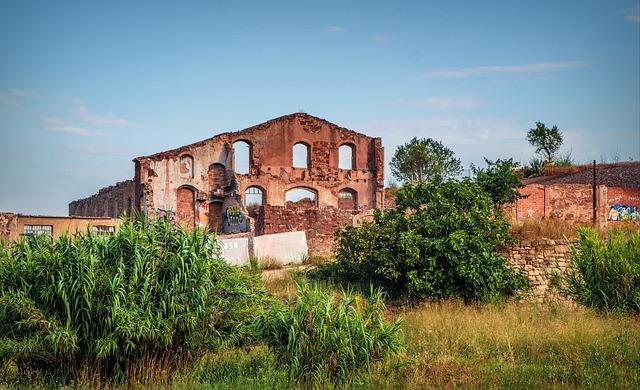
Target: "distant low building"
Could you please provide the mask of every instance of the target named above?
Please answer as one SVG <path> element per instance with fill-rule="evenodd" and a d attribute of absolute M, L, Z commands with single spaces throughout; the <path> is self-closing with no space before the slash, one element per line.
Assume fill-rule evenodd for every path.
<path fill-rule="evenodd" d="M 596 164 L 595 180 L 595 204 L 594 200 L 594 184 L 593 165 L 577 165 L 566 167 L 549 167 L 545 169 L 545 176 L 523 179 L 524 187 L 519 190 L 526 197 L 505 208 L 512 221 L 521 221 L 527 218 L 547 218 L 563 220 L 576 223 L 590 223 L 595 221 L 600 227 L 626 220 L 633 221 L 640 219 L 640 162 L 623 162 L 612 164 Z"/>
<path fill-rule="evenodd" d="M 91 230 L 99 234 L 110 235 L 114 233 L 120 224 L 120 220 L 115 218 L 101 217 L 78 217 L 27 215 L 5 212 L 0 212 L 0 240 L 7 241 L 12 241 L 25 236 L 46 235 L 54 238 L 66 233 L 70 233 L 83 232 Z"/>

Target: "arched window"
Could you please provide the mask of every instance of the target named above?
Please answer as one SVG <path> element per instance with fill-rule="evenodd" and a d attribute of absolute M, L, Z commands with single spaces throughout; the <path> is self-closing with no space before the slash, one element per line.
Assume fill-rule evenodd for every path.
<path fill-rule="evenodd" d="M 245 206 L 262 206 L 265 202 L 265 195 L 263 190 L 259 187 L 255 186 L 251 186 L 246 189 L 245 194 Z"/>
<path fill-rule="evenodd" d="M 355 169 L 355 146 L 350 144 L 344 144 L 339 147 L 339 168 L 348 170 Z"/>
<path fill-rule="evenodd" d="M 285 193 L 285 199 L 287 206 L 294 206 L 313 207 L 317 206 L 317 192 L 312 189 L 304 187 L 296 187 L 289 190 Z"/>
<path fill-rule="evenodd" d="M 293 145 L 293 151 L 292 166 L 296 168 L 309 168 L 310 164 L 310 147 L 306 143 L 300 142 Z"/>
<path fill-rule="evenodd" d="M 180 161 L 179 170 L 180 176 L 184 178 L 194 178 L 194 160 L 191 155 L 185 154 L 180 157 Z"/>
<path fill-rule="evenodd" d="M 233 143 L 234 155 L 235 160 L 234 165 L 235 172 L 238 174 L 249 174 L 250 168 L 251 150 L 251 146 L 248 142 L 240 140 Z"/>
<path fill-rule="evenodd" d="M 344 188 L 339 192 L 338 197 L 338 208 L 346 210 L 358 210 L 357 199 L 357 193 L 355 190 L 348 188 Z"/>

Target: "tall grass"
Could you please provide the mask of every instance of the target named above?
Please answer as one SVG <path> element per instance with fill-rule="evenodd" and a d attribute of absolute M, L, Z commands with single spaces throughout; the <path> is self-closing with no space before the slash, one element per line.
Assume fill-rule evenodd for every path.
<path fill-rule="evenodd" d="M 270 302 L 257 276 L 247 274 L 221 260 L 214 237 L 201 230 L 187 231 L 172 225 L 163 219 L 153 222 L 141 219 L 136 221 L 125 220 L 113 236 L 101 237 L 89 231 L 75 236 L 63 236 L 53 241 L 43 237 L 24 239 L 0 251 L 0 366 L 17 368 L 4 374 L 47 371 L 65 383 L 78 378 L 84 367 L 104 381 L 112 380 L 139 383 L 147 381 L 155 374 L 168 376 L 175 368 L 183 366 L 202 355 L 204 351 L 241 344 L 253 339 L 252 319 Z"/>
<path fill-rule="evenodd" d="M 583 305 L 607 312 L 615 311 L 640 313 L 640 229 L 633 232 L 620 229 L 611 230 L 606 238 L 599 240 L 597 231 L 593 229 L 581 228 L 578 232 L 579 239 L 576 245 L 571 246 L 572 256 L 572 267 L 564 278 L 562 290 L 565 294 L 570 296 L 577 302 Z"/>
<path fill-rule="evenodd" d="M 398 352 L 402 347 L 399 337 L 401 320 L 388 324 L 383 318 L 384 306 L 382 292 L 373 291 L 369 300 L 344 292 L 338 302 L 330 293 L 321 290 L 317 284 L 303 284 L 298 286 L 299 295 L 292 309 L 273 310 L 260 317 L 257 322 L 258 333 L 263 341 L 273 350 L 279 361 L 287 365 L 290 378 L 318 386 L 330 382 L 344 382 L 353 374 L 362 369 L 370 368 L 371 363 Z"/>

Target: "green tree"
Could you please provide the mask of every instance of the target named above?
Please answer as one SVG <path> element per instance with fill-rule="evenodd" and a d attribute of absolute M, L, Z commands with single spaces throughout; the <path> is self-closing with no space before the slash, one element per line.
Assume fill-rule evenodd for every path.
<path fill-rule="evenodd" d="M 454 156 L 454 152 L 441 143 L 430 138 L 424 139 L 419 139 L 415 137 L 408 143 L 398 147 L 390 164 L 393 176 L 399 180 L 405 182 L 413 182 L 428 181 L 438 176 L 445 178 L 457 175 L 462 172 L 462 165 L 460 160 Z"/>
<path fill-rule="evenodd" d="M 347 227 L 338 233 L 336 261 L 318 268 L 314 273 L 318 277 L 365 286 L 370 283 L 382 287 L 392 296 L 411 300 L 458 297 L 466 301 L 491 300 L 504 296 L 510 296 L 529 286 L 526 277 L 515 269 L 510 268 L 500 249 L 509 239 L 509 226 L 501 210 L 495 210 L 489 196 L 475 183 L 468 179 L 443 181 L 438 178 L 432 181 L 404 185 L 396 194 L 396 209 L 375 212 L 373 222 L 365 223 L 358 227 Z"/>
<path fill-rule="evenodd" d="M 495 208 L 497 208 L 505 204 L 512 203 L 523 196 L 516 190 L 524 186 L 521 180 L 522 174 L 519 169 L 519 163 L 513 161 L 513 159 L 498 159 L 494 162 L 485 158 L 486 168 L 471 167 L 475 177 L 475 182 L 487 192 L 491 197 Z"/>
<path fill-rule="evenodd" d="M 536 127 L 531 129 L 527 133 L 527 139 L 530 144 L 536 148 L 536 152 L 544 157 L 547 162 L 554 162 L 556 154 L 563 142 L 563 135 L 555 124 L 551 129 L 547 128 L 545 124 L 541 122 L 536 122 Z"/>

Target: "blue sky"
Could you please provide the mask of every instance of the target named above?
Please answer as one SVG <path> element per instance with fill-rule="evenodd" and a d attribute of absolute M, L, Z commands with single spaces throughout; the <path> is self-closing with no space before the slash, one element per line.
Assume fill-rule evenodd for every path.
<path fill-rule="evenodd" d="M 44 214 L 66 214 L 68 202 L 133 175 L 132 158 L 200 140 L 220 132 L 238 130 L 278 116 L 301 110 L 355 130 L 382 137 L 388 162 L 397 146 L 415 136 L 436 138 L 455 151 L 465 165 L 481 163 L 483 156 L 528 161 L 534 152 L 525 139 L 525 132 L 539 120 L 563 130 L 566 147 L 577 161 L 627 159 L 640 160 L 640 1 L 515 1 L 317 2 L 180 2 L 2 1 L 0 6 L 0 210 Z"/>

